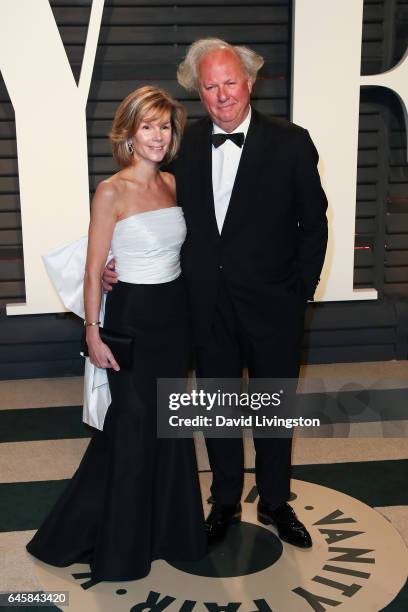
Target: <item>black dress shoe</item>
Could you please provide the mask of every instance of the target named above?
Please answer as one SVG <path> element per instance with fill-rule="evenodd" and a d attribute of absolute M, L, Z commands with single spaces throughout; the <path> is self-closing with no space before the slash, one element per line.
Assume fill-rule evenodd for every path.
<path fill-rule="evenodd" d="M 214 504 L 205 522 L 205 529 L 209 543 L 213 543 L 222 539 L 225 535 L 229 525 L 239 522 L 241 519 L 241 515 L 242 511 L 240 503 L 233 505 L 222 505 L 214 503 Z"/>
<path fill-rule="evenodd" d="M 310 548 L 312 545 L 311 537 L 305 526 L 299 521 L 292 507 L 286 502 L 274 509 L 270 509 L 270 507 L 259 502 L 257 509 L 257 515 L 258 521 L 265 525 L 272 524 L 277 528 L 280 539 L 293 545 L 303 548 Z"/>

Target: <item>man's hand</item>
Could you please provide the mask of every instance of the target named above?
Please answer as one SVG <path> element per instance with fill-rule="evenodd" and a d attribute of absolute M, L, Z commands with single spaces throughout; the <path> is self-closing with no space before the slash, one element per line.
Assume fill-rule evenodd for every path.
<path fill-rule="evenodd" d="M 115 262 L 114 258 L 109 261 L 104 269 L 102 277 L 102 283 L 104 292 L 109 292 L 113 289 L 113 285 L 118 282 L 118 275 L 115 271 Z"/>

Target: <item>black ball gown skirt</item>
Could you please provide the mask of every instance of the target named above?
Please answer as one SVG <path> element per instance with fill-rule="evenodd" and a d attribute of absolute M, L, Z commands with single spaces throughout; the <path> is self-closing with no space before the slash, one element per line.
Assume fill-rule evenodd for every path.
<path fill-rule="evenodd" d="M 206 554 L 206 542 L 194 444 L 192 439 L 161 439 L 156 437 L 156 378 L 186 377 L 191 356 L 189 317 L 183 281 L 181 276 L 173 282 L 151 285 L 139 285 L 119 282 L 107 297 L 105 323 L 106 328 L 135 337 L 132 370 L 108 371 L 112 401 L 106 416 L 103 431 L 94 430 L 93 436 L 78 468 L 61 497 L 27 546 L 27 550 L 42 561 L 60 567 L 76 563 L 89 563 L 93 580 L 134 580 L 148 575 L 152 560 L 161 559 L 170 561 L 197 560 Z"/>

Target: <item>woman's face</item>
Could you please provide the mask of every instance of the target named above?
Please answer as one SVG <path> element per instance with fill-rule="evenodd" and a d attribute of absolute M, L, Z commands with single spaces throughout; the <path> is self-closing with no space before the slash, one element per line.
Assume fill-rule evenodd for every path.
<path fill-rule="evenodd" d="M 134 156 L 136 159 L 159 163 L 163 160 L 170 144 L 172 135 L 172 130 L 169 112 L 165 112 L 161 116 L 154 118 L 147 117 L 142 120 L 137 130 L 132 139 L 134 151 Z"/>

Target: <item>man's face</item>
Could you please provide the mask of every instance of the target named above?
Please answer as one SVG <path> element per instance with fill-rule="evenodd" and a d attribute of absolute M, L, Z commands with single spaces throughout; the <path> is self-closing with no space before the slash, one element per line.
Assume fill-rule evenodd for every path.
<path fill-rule="evenodd" d="M 232 132 L 245 118 L 248 112 L 252 87 L 252 82 L 244 72 L 241 62 L 234 52 L 229 49 L 220 49 L 208 53 L 201 60 L 198 67 L 199 92 L 202 102 L 213 122 L 226 132 Z"/>

